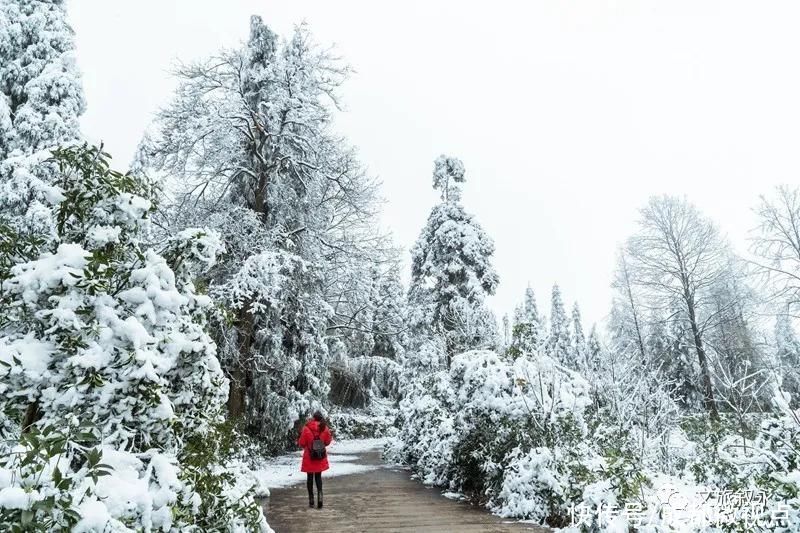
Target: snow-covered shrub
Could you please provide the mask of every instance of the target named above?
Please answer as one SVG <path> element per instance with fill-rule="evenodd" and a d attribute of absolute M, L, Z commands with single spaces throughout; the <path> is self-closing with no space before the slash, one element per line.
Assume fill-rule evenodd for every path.
<path fill-rule="evenodd" d="M 203 328 L 211 299 L 195 290 L 192 275 L 213 263 L 222 246 L 215 234 L 202 230 L 188 230 L 173 237 L 162 254 L 142 243 L 149 215 L 154 210 L 155 186 L 144 179 L 112 171 L 102 150 L 85 146 L 57 150 L 54 154 L 60 172 L 51 195 L 57 237 L 49 248 L 31 260 L 14 263 L 2 281 L 1 300 L 4 318 L 0 332 L 0 365 L 3 409 L 21 429 L 16 438 L 0 444 L 0 530 L 134 531 L 151 529 L 165 531 L 218 530 L 247 531 L 268 529 L 260 510 L 249 495 L 230 492 L 231 481 L 220 464 L 218 433 L 228 386 L 216 356 L 216 347 Z"/>
<path fill-rule="evenodd" d="M 556 526 L 567 526 L 571 506 L 585 502 L 590 505 L 596 505 L 600 499 L 605 503 L 617 503 L 616 492 L 613 488 L 611 480 L 602 480 L 602 470 L 605 463 L 587 443 L 575 442 L 570 445 L 557 446 L 519 447 L 513 449 L 507 456 L 499 492 L 490 505 L 494 511 L 503 516 L 524 518 Z M 598 486 L 602 481 L 606 485 Z"/>
<path fill-rule="evenodd" d="M 391 461 L 412 465 L 425 483 L 445 486 L 448 482 L 448 470 L 452 460 L 452 452 L 458 438 L 454 425 L 454 415 L 453 410 L 454 400 L 452 387 L 447 372 L 441 371 L 436 373 L 428 374 L 422 378 L 409 384 L 405 397 L 401 400 L 397 421 L 399 428 L 397 439 L 389 443 L 385 453 Z"/>
<path fill-rule="evenodd" d="M 525 464 L 531 453 L 553 446 L 565 439 L 574 442 L 586 434 L 581 414 L 588 401 L 587 386 L 579 381 L 565 383 L 561 378 L 572 374 L 544 356 L 534 362 L 525 355 L 511 362 L 488 350 L 460 354 L 453 359 L 450 371 L 422 375 L 402 401 L 399 416 L 401 450 L 395 457 L 411 464 L 425 482 L 466 493 L 486 502 L 502 514 L 545 520 L 551 515 L 550 506 L 522 509 L 517 504 L 518 499 L 530 500 L 533 493 L 542 500 L 563 501 L 562 491 L 555 492 L 533 479 L 524 479 L 531 473 Z M 561 477 L 552 463 L 550 476 Z"/>
<path fill-rule="evenodd" d="M 800 410 L 791 410 L 785 405 L 781 415 L 768 418 L 761 425 L 755 446 L 758 451 L 757 456 L 761 461 L 760 467 L 752 472 L 756 487 L 765 491 L 770 501 L 785 503 L 790 510 L 789 519 L 791 524 L 800 524 Z"/>
<path fill-rule="evenodd" d="M 740 491 L 763 491 L 767 501 L 767 509 L 774 508 L 778 505 L 785 506 L 791 524 L 800 524 L 800 477 L 797 472 L 800 467 L 800 411 L 792 409 L 784 399 L 775 397 L 775 411 L 764 415 L 751 434 L 742 434 L 737 420 L 726 421 L 725 417 L 712 428 L 699 428 L 696 420 L 689 432 L 695 444 L 691 458 L 687 461 L 685 476 L 699 486 L 710 486 L 719 490 Z"/>
<path fill-rule="evenodd" d="M 639 449 L 639 434 L 615 419 L 612 409 L 598 409 L 591 385 L 582 376 L 544 355 L 519 354 L 514 360 L 489 351 L 470 351 L 455 356 L 449 371 L 417 373 L 400 403 L 397 438 L 389 443 L 386 452 L 391 459 L 409 464 L 424 482 L 461 492 L 488 505 L 495 512 L 504 516 L 529 519 L 560 527 L 569 525 L 572 506 L 623 505 L 641 502 L 641 494 L 650 487 L 651 479 Z"/>
<path fill-rule="evenodd" d="M 17 235 L 44 241 L 54 236 L 52 212 L 49 206 L 53 182 L 58 172 L 57 166 L 50 161 L 50 148 L 74 142 L 80 138 L 79 118 L 86 106 L 81 83 L 81 77 L 75 60 L 74 35 L 67 22 L 65 0 L 17 0 L 0 2 L 0 111 L 0 207 L 5 223 L 13 228 Z"/>

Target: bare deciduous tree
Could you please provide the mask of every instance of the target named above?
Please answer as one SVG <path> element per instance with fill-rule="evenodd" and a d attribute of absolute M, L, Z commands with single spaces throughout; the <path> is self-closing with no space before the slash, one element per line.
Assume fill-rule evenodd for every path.
<path fill-rule="evenodd" d="M 664 309 L 676 306 L 680 313 L 672 319 L 684 321 L 691 331 L 693 344 L 700 367 L 705 406 L 712 419 L 718 419 L 718 412 L 714 397 L 714 391 L 704 337 L 707 328 L 714 324 L 719 311 L 715 308 L 708 295 L 709 291 L 725 273 L 725 259 L 728 254 L 728 248 L 714 224 L 706 218 L 691 204 L 685 200 L 668 196 L 652 197 L 641 213 L 640 230 L 629 241 L 626 248 L 630 281 L 644 291 L 650 305 Z"/>
<path fill-rule="evenodd" d="M 774 197 L 761 196 L 761 201 L 756 210 L 759 220 L 758 232 L 753 242 L 752 251 L 758 258 L 754 263 L 769 282 L 769 294 L 772 299 L 786 304 L 789 314 L 800 301 L 800 189 L 781 186 L 776 188 Z"/>
<path fill-rule="evenodd" d="M 631 333 L 634 338 L 637 350 L 641 359 L 642 365 L 646 364 L 647 359 L 642 328 L 641 311 L 636 299 L 632 285 L 628 262 L 624 250 L 620 250 L 618 257 L 618 264 L 615 279 L 611 286 L 618 291 L 620 295 L 620 303 L 625 313 L 632 323 L 633 329 Z"/>

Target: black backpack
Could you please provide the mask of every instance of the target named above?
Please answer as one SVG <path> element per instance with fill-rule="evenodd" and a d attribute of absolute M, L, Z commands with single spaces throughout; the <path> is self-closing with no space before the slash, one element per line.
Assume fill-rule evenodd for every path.
<path fill-rule="evenodd" d="M 310 455 L 311 459 L 316 460 L 320 460 L 326 458 L 326 448 L 324 443 L 321 439 L 319 434 L 315 435 L 311 445 L 310 451 Z"/>

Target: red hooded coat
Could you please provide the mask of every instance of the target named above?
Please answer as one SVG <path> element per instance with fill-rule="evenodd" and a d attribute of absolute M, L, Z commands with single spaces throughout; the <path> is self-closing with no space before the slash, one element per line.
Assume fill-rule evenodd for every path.
<path fill-rule="evenodd" d="M 323 441 L 326 446 L 330 445 L 332 438 L 329 430 L 326 426 L 322 432 L 319 431 L 319 425 L 317 421 L 312 419 L 308 421 L 302 430 L 300 436 L 297 441 L 298 446 L 303 447 L 303 455 L 301 469 L 302 472 L 311 473 L 322 472 L 330 468 L 326 454 L 325 458 L 317 460 L 311 458 L 310 451 L 314 439 L 317 435 Z"/>

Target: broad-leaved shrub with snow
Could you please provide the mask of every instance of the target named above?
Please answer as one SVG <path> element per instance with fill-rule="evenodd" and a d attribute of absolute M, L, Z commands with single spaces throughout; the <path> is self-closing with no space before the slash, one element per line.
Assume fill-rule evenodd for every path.
<path fill-rule="evenodd" d="M 20 429 L 0 446 L 0 529 L 7 531 L 250 531 L 267 529 L 262 512 L 245 491 L 235 491 L 216 454 L 203 454 L 201 445 L 214 448 L 228 385 L 216 356 L 216 346 L 203 328 L 210 299 L 196 290 L 192 276 L 212 264 L 223 246 L 215 233 L 195 228 L 176 234 L 161 252 L 143 243 L 150 213 L 154 210 L 155 186 L 146 180 L 109 169 L 108 156 L 99 149 L 83 146 L 54 151 L 59 170 L 50 198 L 55 219 L 56 239 L 34 258 L 13 258 L 1 285 L 0 394 L 3 410 Z"/>

